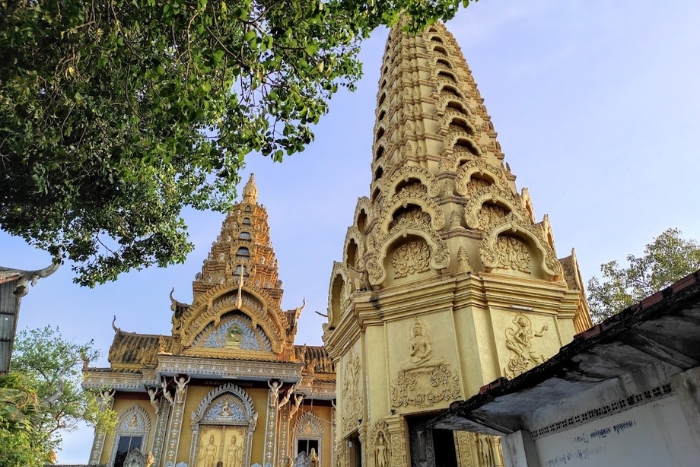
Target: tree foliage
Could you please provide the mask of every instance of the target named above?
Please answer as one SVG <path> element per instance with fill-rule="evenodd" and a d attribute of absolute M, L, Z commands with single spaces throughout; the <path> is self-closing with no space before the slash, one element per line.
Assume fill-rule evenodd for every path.
<path fill-rule="evenodd" d="M 43 450 L 32 442 L 32 428 L 31 417 L 36 411 L 39 405 L 39 401 L 35 391 L 30 387 L 30 381 L 21 374 L 14 373 L 10 374 L 0 375 L 0 466 L 9 467 L 21 467 L 45 464 L 49 459 L 49 453 Z"/>
<path fill-rule="evenodd" d="M 31 411 L 22 410 L 18 412 L 27 414 L 23 419 L 26 423 L 23 430 L 18 424 L 7 430 L 5 442 L 19 444 L 24 443 L 46 463 L 51 452 L 57 450 L 62 441 L 61 434 L 76 430 L 78 422 L 85 422 L 100 431 L 111 431 L 116 423 L 116 415 L 114 411 L 101 409 L 96 394 L 82 389 L 81 364 L 100 357 L 98 352 L 92 349 L 92 341 L 82 345 L 65 340 L 57 328 L 46 327 L 42 329 L 27 330 L 19 332 L 14 347 L 11 371 L 9 375 L 21 384 L 22 388 L 31 388 L 30 397 L 35 397 L 35 402 Z M 22 391 L 15 390 L 15 395 L 22 400 Z M 28 407 L 25 405 L 14 404 L 18 407 Z M 0 417 L 4 416 L 0 410 Z"/>
<path fill-rule="evenodd" d="M 668 286 L 675 281 L 700 268 L 700 245 L 696 241 L 683 239 L 680 230 L 672 228 L 663 232 L 650 243 L 645 246 L 644 255 L 639 258 L 631 254 L 627 256 L 628 267 L 623 267 L 615 260 L 601 265 L 602 281 L 595 277 L 591 278 L 588 283 L 589 305 L 594 321 L 599 322 L 642 300 L 646 297 Z"/>
<path fill-rule="evenodd" d="M 380 24 L 395 25 L 400 11 L 410 18 L 406 27 L 415 30 L 438 19 L 453 18 L 460 3 L 466 6 L 470 0 L 239 0 L 228 4 L 222 0 L 111 0 L 88 2 L 81 0 L 0 0 L 0 223 L 3 229 L 49 252 L 59 260 L 72 259 L 78 284 L 91 286 L 115 279 L 119 273 L 135 268 L 182 262 L 191 248 L 180 212 L 184 208 L 225 210 L 231 202 L 244 156 L 256 150 L 276 161 L 302 150 L 314 138 L 311 128 L 328 109 L 328 100 L 342 86 L 352 89 L 362 72 L 358 58 L 359 42 Z"/>

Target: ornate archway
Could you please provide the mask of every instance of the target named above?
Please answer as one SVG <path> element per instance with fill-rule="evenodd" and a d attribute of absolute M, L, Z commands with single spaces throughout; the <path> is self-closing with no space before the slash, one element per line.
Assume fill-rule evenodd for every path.
<path fill-rule="evenodd" d="M 197 465 L 203 467 L 215 467 L 221 461 L 224 467 L 249 467 L 253 434 L 257 421 L 257 414 L 254 410 L 253 402 L 246 392 L 232 383 L 228 383 L 213 390 L 203 399 L 196 411 L 192 412 L 192 444 L 189 465 Z"/>
<path fill-rule="evenodd" d="M 306 412 L 299 417 L 295 423 L 293 431 L 294 437 L 294 445 L 295 458 L 302 452 L 309 454 L 305 451 L 299 451 L 300 442 L 307 441 L 313 442 L 312 446 L 316 446 L 316 451 L 319 461 L 319 465 L 322 465 L 321 455 L 323 438 L 325 431 L 324 422 L 317 416 L 310 412 Z"/>
<path fill-rule="evenodd" d="M 110 458 L 110 465 L 117 465 L 121 466 L 130 450 L 136 447 L 143 452 L 147 452 L 150 448 L 149 439 L 151 424 L 151 420 L 146 410 L 142 406 L 135 405 L 123 413 L 119 418 L 115 432 L 114 441 Z"/>

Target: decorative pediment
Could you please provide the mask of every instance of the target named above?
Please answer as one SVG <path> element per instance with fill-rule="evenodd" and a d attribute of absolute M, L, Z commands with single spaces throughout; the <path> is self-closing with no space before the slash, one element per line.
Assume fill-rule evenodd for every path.
<path fill-rule="evenodd" d="M 489 201 L 493 203 L 503 205 L 507 210 L 520 220 L 529 220 L 529 216 L 524 209 L 520 201 L 513 192 L 508 189 L 502 189 L 494 185 L 478 188 L 470 197 L 464 209 L 465 223 L 471 228 L 480 228 L 484 229 L 488 227 L 487 225 L 482 225 L 484 220 L 479 218 L 479 212 L 483 207 L 484 203 Z"/>
<path fill-rule="evenodd" d="M 502 170 L 488 163 L 482 159 L 472 159 L 464 161 L 457 169 L 457 177 L 455 183 L 455 192 L 460 195 L 465 196 L 470 195 L 469 185 L 472 175 L 477 174 L 481 176 L 485 175 L 493 180 L 493 184 L 498 188 L 502 190 L 506 190 L 508 185 Z"/>
<path fill-rule="evenodd" d="M 251 318 L 239 311 L 235 311 L 225 314 L 217 323 L 213 322 L 206 326 L 194 339 L 192 345 L 194 347 L 237 350 L 260 351 L 272 352 L 271 343 L 260 326 L 254 326 Z"/>
<path fill-rule="evenodd" d="M 251 328 L 257 332 L 258 327 L 268 341 L 272 352 L 280 353 L 286 332 L 278 315 L 265 304 L 270 301 L 266 291 L 244 283 L 240 291 L 240 304 L 238 286 L 224 286 L 212 289 L 199 301 L 192 306 L 183 317 L 181 340 L 184 347 L 193 346 L 196 338 L 200 337 L 199 342 L 203 342 L 200 336 L 203 331 L 212 327 L 216 327 L 226 314 L 236 311 L 247 317 L 251 323 Z"/>
<path fill-rule="evenodd" d="M 428 170 L 424 168 L 415 166 L 403 166 L 395 171 L 388 180 L 384 184 L 387 193 L 397 193 L 397 188 L 400 184 L 408 182 L 411 179 L 419 180 L 427 189 L 428 195 L 432 197 L 440 196 L 440 187 L 434 175 Z"/>
<path fill-rule="evenodd" d="M 398 193 L 394 194 L 384 205 L 380 216 L 381 220 L 381 231 L 386 233 L 390 230 L 390 226 L 394 221 L 393 216 L 395 212 L 410 205 L 416 205 L 424 212 L 430 214 L 430 220 L 431 228 L 437 231 L 441 230 L 445 224 L 445 219 L 444 214 L 441 208 L 428 194 L 425 185 L 416 183 L 400 189 Z"/>
<path fill-rule="evenodd" d="M 317 416 L 310 412 L 306 412 L 298 418 L 294 426 L 294 433 L 296 437 L 313 438 L 319 438 L 323 437 L 325 431 L 324 422 Z"/>
<path fill-rule="evenodd" d="M 542 230 L 516 217 L 511 213 L 493 223 L 490 227 L 480 245 L 481 259 L 487 268 L 514 269 L 524 271 L 526 260 L 524 255 L 536 252 L 536 261 L 541 268 L 546 279 L 555 280 L 561 275 L 561 266 L 553 250 L 543 236 Z M 526 252 L 522 249 L 527 246 Z"/>
<path fill-rule="evenodd" d="M 196 411 L 192 412 L 191 416 L 191 420 L 193 427 L 198 424 L 236 425 L 246 424 L 244 425 L 254 424 L 257 420 L 257 414 L 255 413 L 253 401 L 250 397 L 243 389 L 232 383 L 227 383 L 211 391 L 200 403 Z"/>
<path fill-rule="evenodd" d="M 431 228 L 429 215 L 417 209 L 401 213 L 390 225 L 388 234 L 381 232 L 377 235 L 376 244 L 376 249 L 370 253 L 366 263 L 370 285 L 379 286 L 384 282 L 387 276 L 385 261 L 392 246 L 399 242 L 404 243 L 408 236 L 419 238 L 426 243 L 429 249 L 427 260 L 431 269 L 438 270 L 446 268 L 449 264 L 449 251 L 446 243 L 435 230 Z"/>

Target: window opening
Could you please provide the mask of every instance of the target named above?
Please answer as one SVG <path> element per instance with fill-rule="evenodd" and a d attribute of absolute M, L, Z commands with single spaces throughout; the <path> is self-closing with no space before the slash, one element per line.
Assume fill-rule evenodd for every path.
<path fill-rule="evenodd" d="M 143 436 L 138 436 L 120 435 L 119 437 L 117 450 L 115 456 L 114 463 L 114 467 L 124 467 L 124 462 L 128 453 L 131 449 L 136 448 L 142 449 Z"/>

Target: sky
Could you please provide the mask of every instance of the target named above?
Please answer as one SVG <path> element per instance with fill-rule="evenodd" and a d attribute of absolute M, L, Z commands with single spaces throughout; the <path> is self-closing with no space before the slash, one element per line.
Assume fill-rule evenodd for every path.
<path fill-rule="evenodd" d="M 644 246 L 668 227 L 679 227 L 686 238 L 700 239 L 700 164 L 697 156 L 700 136 L 700 3 L 641 0 L 482 0 L 461 11 L 447 26 L 459 43 L 476 80 L 519 188 L 528 186 L 538 220 L 549 213 L 559 258 L 575 247 L 585 281 L 598 274 L 600 264 L 615 259 L 623 262 L 627 254 L 642 255 Z M 243 178 L 255 172 L 260 201 L 268 210 L 271 236 L 285 290 L 282 308 L 291 309 L 307 302 L 297 333 L 297 344 L 321 345 L 321 320 L 314 310 L 325 313 L 332 262 L 341 259 L 343 243 L 358 197 L 369 195 L 372 134 L 381 59 L 388 30 L 377 30 L 363 46 L 364 77 L 353 94 L 343 90 L 330 101 L 330 111 L 315 128 L 316 138 L 306 151 L 277 164 L 259 155 L 249 156 Z M 69 264 L 37 284 L 22 301 L 19 329 L 58 325 L 65 337 L 84 343 L 91 339 L 104 356 L 94 366 L 108 366 L 106 356 L 114 334 L 110 324 L 114 315 L 123 331 L 169 335 L 171 328 L 170 289 L 180 302 L 191 302 L 191 284 L 221 229 L 222 213 L 186 211 L 184 215 L 195 249 L 182 265 L 131 272 L 111 283 L 91 289 L 75 286 Z M 0 265 L 25 269 L 41 269 L 50 263 L 50 256 L 0 232 Z M 65 436 L 58 463 L 87 463 L 93 435 L 91 428 L 83 427 Z"/>

